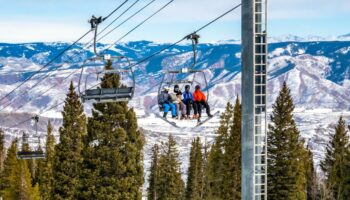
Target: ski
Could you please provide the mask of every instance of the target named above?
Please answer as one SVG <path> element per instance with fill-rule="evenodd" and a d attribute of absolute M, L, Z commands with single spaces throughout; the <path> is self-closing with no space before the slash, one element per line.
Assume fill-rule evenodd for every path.
<path fill-rule="evenodd" d="M 221 112 L 219 111 L 215 112 L 212 116 L 213 117 L 209 117 L 202 121 L 197 123 L 198 124 L 194 127 L 198 127 L 202 125 L 211 119 L 215 116 L 219 114 Z"/>
<path fill-rule="evenodd" d="M 169 124 L 177 128 L 181 128 L 178 126 L 177 125 L 175 122 L 172 122 L 163 117 L 158 114 L 156 114 L 156 116 Z"/>

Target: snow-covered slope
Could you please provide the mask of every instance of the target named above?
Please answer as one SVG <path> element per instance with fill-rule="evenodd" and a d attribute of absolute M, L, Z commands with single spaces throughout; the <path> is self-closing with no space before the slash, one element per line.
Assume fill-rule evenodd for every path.
<path fill-rule="evenodd" d="M 277 42 L 269 45 L 269 58 L 268 101 L 270 106 L 274 101 L 284 80 L 291 88 L 296 107 L 295 118 L 303 136 L 313 151 L 317 162 L 323 156 L 324 146 L 328 139 L 328 134 L 339 115 L 344 115 L 346 119 L 350 120 L 350 41 L 333 41 L 327 42 L 317 41 L 315 42 Z M 156 100 L 158 85 L 164 72 L 169 69 L 174 69 L 191 65 L 191 45 L 182 44 L 174 47 L 135 67 L 136 81 L 136 95 L 129 105 L 135 108 L 139 120 L 139 124 L 146 136 L 146 169 L 149 161 L 148 151 L 154 143 L 164 141 L 168 133 L 172 133 L 177 140 L 181 149 L 181 156 L 184 162 L 183 169 L 185 170 L 187 157 L 191 139 L 198 136 L 209 142 L 215 137 L 215 130 L 220 122 L 217 116 L 200 128 L 193 128 L 195 122 L 179 122 L 180 129 L 176 129 L 155 116 L 158 111 Z M 33 125 L 30 121 L 17 127 L 7 128 L 31 115 L 47 109 L 61 102 L 64 98 L 70 81 L 77 83 L 79 76 L 79 67 L 84 59 L 93 55 L 91 49 L 84 49 L 82 44 L 77 44 L 61 58 L 56 61 L 49 69 L 59 69 L 51 72 L 45 69 L 13 94 L 1 102 L 0 126 L 6 130 L 6 140 L 18 137 L 20 129 L 33 130 Z M 220 43 L 206 44 L 200 44 L 198 48 L 198 64 L 195 69 L 204 69 L 209 82 L 208 88 L 210 95 L 209 101 L 214 110 L 223 110 L 227 101 L 233 101 L 240 92 L 241 86 L 240 45 L 230 42 L 226 43 L 222 41 Z M 68 45 L 67 43 L 33 43 L 31 44 L 0 44 L 0 97 L 5 95 L 42 66 Z M 167 46 L 167 44 L 158 44 L 147 41 L 138 41 L 117 45 L 107 52 L 114 55 L 122 54 L 131 58 L 135 62 Z M 60 114 L 61 106 L 57 108 L 43 113 L 39 126 L 39 130 L 43 135 L 48 118 L 55 119 L 56 130 L 60 123 Z M 96 77 L 90 76 L 89 85 L 97 84 Z M 34 90 L 29 89 L 39 81 L 43 81 Z M 204 86 L 204 80 L 198 75 L 198 81 Z M 88 114 L 92 105 L 86 104 L 86 110 Z M 98 48 L 102 49 L 107 45 L 99 44 Z M 95 72 L 92 68 L 83 74 Z M 42 78 L 49 75 L 47 79 Z"/>

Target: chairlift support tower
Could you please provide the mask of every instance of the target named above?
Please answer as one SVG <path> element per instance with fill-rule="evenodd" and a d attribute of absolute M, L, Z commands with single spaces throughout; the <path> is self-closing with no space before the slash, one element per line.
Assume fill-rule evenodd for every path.
<path fill-rule="evenodd" d="M 242 112 L 243 116 L 242 121 L 242 200 L 267 200 L 267 145 L 266 100 L 267 53 L 267 0 L 242 0 Z"/>

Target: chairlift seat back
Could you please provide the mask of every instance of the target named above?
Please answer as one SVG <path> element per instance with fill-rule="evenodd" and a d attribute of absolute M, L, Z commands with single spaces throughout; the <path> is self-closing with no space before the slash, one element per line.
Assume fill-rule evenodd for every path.
<path fill-rule="evenodd" d="M 40 150 L 41 151 L 21 151 L 17 152 L 17 157 L 20 159 L 44 159 L 46 156 L 44 152 Z"/>
<path fill-rule="evenodd" d="M 82 95 L 82 101 L 94 100 L 98 102 L 115 102 L 128 101 L 132 99 L 132 95 L 134 88 L 132 87 L 125 87 L 121 88 L 99 88 L 86 90 L 84 95 Z"/>

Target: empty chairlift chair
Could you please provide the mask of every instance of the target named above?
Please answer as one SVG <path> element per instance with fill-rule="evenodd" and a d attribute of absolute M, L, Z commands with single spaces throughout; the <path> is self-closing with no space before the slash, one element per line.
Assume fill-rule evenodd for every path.
<path fill-rule="evenodd" d="M 40 144 L 36 150 L 29 150 L 31 149 L 26 150 L 22 149 L 22 150 L 17 152 L 17 158 L 20 159 L 44 159 L 46 156 L 44 152 L 40 146 Z M 38 144 L 40 141 L 40 137 L 38 137 Z"/>
<path fill-rule="evenodd" d="M 17 152 L 17 158 L 20 159 L 44 159 L 46 156 L 44 152 L 41 147 L 41 143 L 40 136 L 38 136 L 38 134 L 37 130 L 38 130 L 37 126 L 39 118 L 40 117 L 36 116 L 32 119 L 35 120 L 36 135 L 34 138 L 35 141 L 33 142 L 37 144 L 36 150 L 31 150 L 30 148 L 29 141 L 29 137 L 27 133 L 23 132 L 22 139 L 22 148 L 21 150 Z"/>
<path fill-rule="evenodd" d="M 106 55 L 102 56 L 98 56 L 87 60 L 83 64 L 79 81 L 79 88 L 80 96 L 83 102 L 88 101 L 93 101 L 98 103 L 107 102 L 128 102 L 133 98 L 135 86 L 135 80 L 134 73 L 130 65 L 131 65 L 128 58 L 123 56 L 115 56 Z M 116 60 L 120 60 L 122 59 L 126 59 L 128 64 L 129 65 L 127 69 L 119 69 L 115 68 L 111 70 L 104 70 L 96 73 L 97 77 L 99 77 L 99 74 L 116 74 L 120 75 L 125 73 L 132 77 L 132 84 L 128 86 L 122 86 L 118 88 L 100 88 L 102 87 L 88 88 L 87 90 L 88 82 L 89 73 L 85 79 L 85 88 L 83 92 L 81 92 L 81 85 L 83 85 L 82 81 L 82 77 L 84 74 L 85 67 L 89 67 L 93 66 L 96 70 L 99 67 L 104 67 L 109 60 L 114 66 Z"/>

